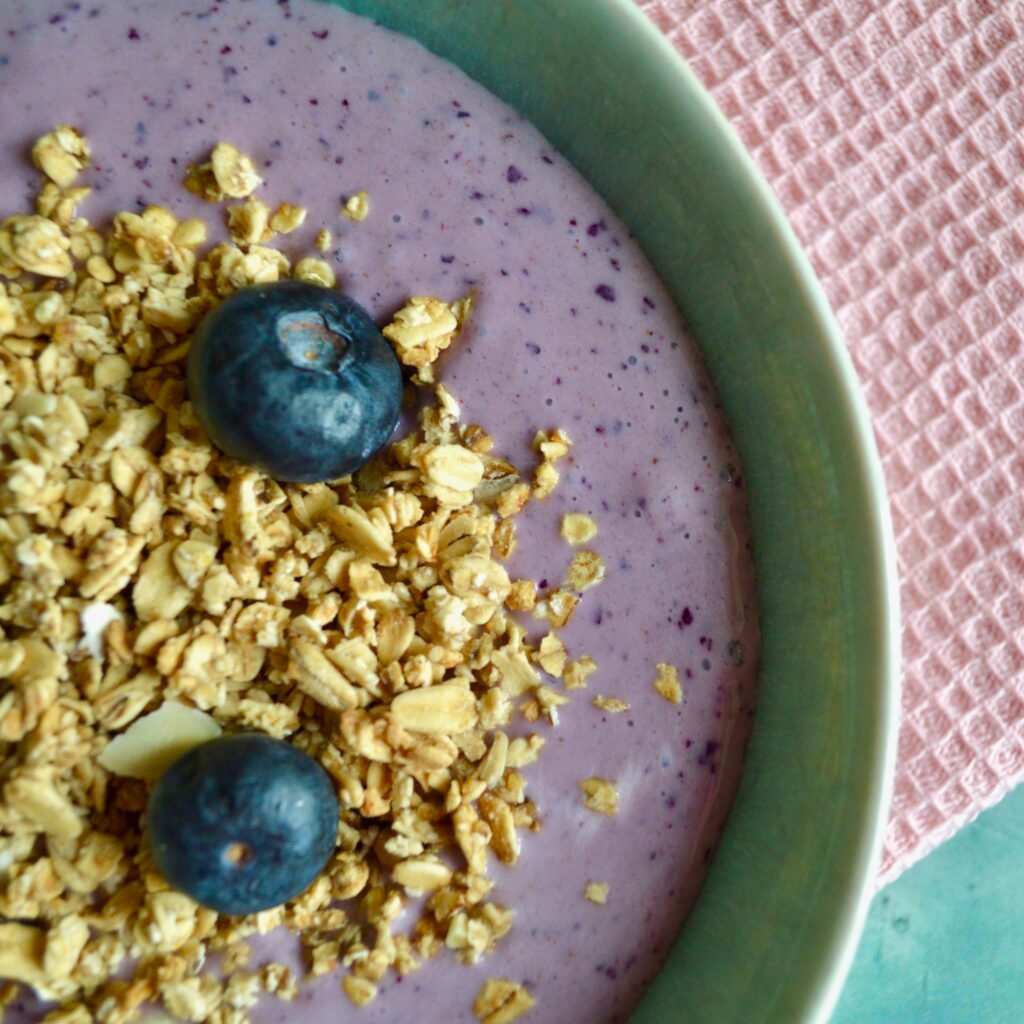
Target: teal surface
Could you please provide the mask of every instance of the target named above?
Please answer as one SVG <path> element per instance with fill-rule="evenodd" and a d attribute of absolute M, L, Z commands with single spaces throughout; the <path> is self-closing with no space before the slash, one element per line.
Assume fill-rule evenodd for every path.
<path fill-rule="evenodd" d="M 1024 786 L 1020 788 L 875 896 L 851 973 L 831 1024 L 1020 1024 L 1024 1021 Z"/>

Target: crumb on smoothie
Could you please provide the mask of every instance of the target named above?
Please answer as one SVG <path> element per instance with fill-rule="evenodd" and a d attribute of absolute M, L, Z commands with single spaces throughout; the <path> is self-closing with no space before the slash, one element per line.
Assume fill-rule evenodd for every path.
<path fill-rule="evenodd" d="M 38 140 L 32 157 L 47 176 L 36 213 L 0 220 L 0 579 L 0 674 L 12 684 L 0 694 L 0 739 L 9 745 L 1 773 L 0 854 L 8 880 L 0 897 L 0 974 L 60 1003 L 48 1024 L 135 1020 L 151 1000 L 181 1020 L 242 1024 L 261 994 L 294 1000 L 300 980 L 282 963 L 247 971 L 250 938 L 283 926 L 299 936 L 310 978 L 346 969 L 341 985 L 354 1005 L 368 1004 L 388 970 L 406 975 L 446 948 L 463 963 L 476 964 L 511 929 L 515 911 L 491 899 L 490 862 L 517 863 L 523 834 L 541 828 L 522 770 L 539 758 L 546 737 L 515 727 L 515 719 L 554 724 L 570 690 L 581 688 L 597 665 L 586 655 L 572 661 L 557 631 L 569 622 L 581 598 L 560 587 L 538 599 L 535 582 L 510 579 L 502 563 L 516 547 L 514 517 L 530 499 L 547 497 L 572 443 L 561 429 L 536 434 L 534 448 L 541 461 L 531 489 L 479 425 L 461 423 L 458 401 L 434 377 L 433 363 L 464 326 L 472 302 L 414 296 L 382 330 L 429 399 L 409 432 L 357 471 L 331 484 L 286 484 L 222 455 L 202 433 L 188 400 L 184 369 L 191 333 L 210 309 L 247 285 L 291 278 L 333 287 L 334 268 L 315 256 L 292 261 L 264 243 L 301 225 L 307 211 L 283 202 L 275 211 L 252 193 L 262 184 L 250 157 L 226 142 L 190 169 L 184 185 L 208 201 L 244 200 L 226 209 L 231 241 L 201 252 L 209 233 L 203 220 L 179 220 L 158 205 L 116 215 L 105 233 L 74 213 L 89 190 L 72 184 L 89 159 L 88 141 L 64 125 Z M 200 743 L 222 731 L 259 730 L 317 759 L 334 783 L 342 806 L 336 851 L 320 876 L 298 899 L 242 918 L 220 915 L 171 889 L 155 868 L 140 819 L 162 755 Z M 473 1006 L 481 1022 L 517 1020 L 535 1001 L 522 984 L 491 978 Z M 609 816 L 618 810 L 615 784 L 592 777 L 582 782 L 587 807 Z M 604 576 L 598 555 L 578 551 L 567 585 L 580 592 Z M 551 627 L 536 646 L 514 612 L 531 612 Z M 424 901 L 409 933 L 391 930 L 411 896 Z M 219 973 L 202 970 L 214 953 L 222 959 Z"/>
<path fill-rule="evenodd" d="M 307 208 L 284 202 L 278 205 L 278 207 L 270 219 L 270 228 L 277 233 L 286 234 L 292 233 L 303 225 L 308 215 Z"/>
<path fill-rule="evenodd" d="M 304 281 L 324 287 L 333 287 L 336 283 L 336 274 L 330 263 L 316 257 L 306 257 L 299 260 L 292 271 L 292 279 Z"/>
<path fill-rule="evenodd" d="M 343 980 L 343 989 L 355 1006 L 365 1006 L 377 996 L 377 987 L 373 982 L 355 975 L 349 974 Z"/>
<path fill-rule="evenodd" d="M 510 608 L 520 611 L 532 611 L 537 601 L 537 587 L 534 581 L 526 579 L 518 579 L 513 581 L 509 596 L 506 603 Z"/>
<path fill-rule="evenodd" d="M 555 468 L 555 464 L 569 455 L 572 442 L 561 429 L 548 432 L 538 432 L 533 439 L 533 449 L 542 460 L 535 470 L 531 493 L 534 498 L 542 500 L 550 496 L 554 491 L 560 479 L 559 473 Z"/>
<path fill-rule="evenodd" d="M 611 886 L 607 883 L 599 882 L 591 882 L 587 884 L 584 892 L 585 898 L 589 901 L 597 905 L 606 905 Z"/>
<path fill-rule="evenodd" d="M 219 202 L 226 198 L 240 199 L 250 196 L 263 182 L 256 170 L 252 159 L 230 143 L 222 141 L 215 145 L 208 161 L 190 166 L 184 184 L 187 189 L 208 202 Z"/>
<path fill-rule="evenodd" d="M 656 667 L 656 677 L 653 688 L 670 703 L 679 704 L 682 700 L 682 687 L 679 680 L 678 671 L 674 665 L 663 663 L 659 663 Z"/>
<path fill-rule="evenodd" d="M 580 781 L 580 787 L 583 792 L 585 806 L 597 813 L 608 816 L 615 816 L 618 812 L 618 792 L 614 782 L 598 777 L 590 777 Z"/>
<path fill-rule="evenodd" d="M 442 352 L 448 348 L 470 313 L 471 300 L 467 299 L 453 307 L 438 299 L 427 296 L 413 296 L 393 317 L 391 323 L 384 327 L 382 333 L 394 346 L 402 365 L 416 369 L 414 380 L 421 383 L 431 383 L 433 379 L 433 364 Z M 507 517 L 509 510 L 499 507 L 500 514 Z"/>
<path fill-rule="evenodd" d="M 600 583 L 604 578 L 606 569 L 603 561 L 598 553 L 587 550 L 582 550 L 575 553 L 569 568 L 565 582 L 569 589 L 578 592 L 584 591 Z"/>
<path fill-rule="evenodd" d="M 87 167 L 91 156 L 90 146 L 80 131 L 71 125 L 61 125 L 37 140 L 32 149 L 32 159 L 35 166 L 60 188 L 68 188 L 79 173 Z"/>
<path fill-rule="evenodd" d="M 243 202 L 227 207 L 227 220 L 230 238 L 239 247 L 268 243 L 276 233 L 270 226 L 271 211 L 268 205 L 256 196 L 248 196 Z"/>
<path fill-rule="evenodd" d="M 549 633 L 541 640 L 537 660 L 543 670 L 552 676 L 558 678 L 562 676 L 567 660 L 567 653 L 564 643 L 555 633 Z"/>
<path fill-rule="evenodd" d="M 562 516 L 560 531 L 563 538 L 569 543 L 575 546 L 587 543 L 597 535 L 598 530 L 597 523 L 590 515 L 582 513 L 568 513 Z"/>
<path fill-rule="evenodd" d="M 512 1024 L 533 1007 L 535 1000 L 528 990 L 523 985 L 504 979 L 488 979 L 484 984 L 474 1004 L 474 1012 L 482 1024 Z"/>
<path fill-rule="evenodd" d="M 629 710 L 630 706 L 628 702 L 619 698 L 612 697 L 601 695 L 596 695 L 593 699 L 594 706 L 603 711 L 615 714 L 623 713 Z"/>
<path fill-rule="evenodd" d="M 370 210 L 369 196 L 367 191 L 362 190 L 352 195 L 345 200 L 341 211 L 342 216 L 356 222 L 362 222 L 368 217 Z"/>
<path fill-rule="evenodd" d="M 554 628 L 560 629 L 566 626 L 571 620 L 580 602 L 580 597 L 562 588 L 557 588 L 548 593 L 545 598 L 537 603 L 533 612 L 536 618 L 547 620 Z"/>
<path fill-rule="evenodd" d="M 571 690 L 582 689 L 586 687 L 588 678 L 596 671 L 598 666 L 594 660 L 588 656 L 584 655 L 578 659 L 568 663 L 564 671 L 563 680 L 566 689 Z"/>

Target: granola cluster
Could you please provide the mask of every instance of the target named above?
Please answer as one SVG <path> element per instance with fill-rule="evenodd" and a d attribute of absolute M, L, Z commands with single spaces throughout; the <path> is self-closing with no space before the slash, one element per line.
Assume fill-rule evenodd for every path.
<path fill-rule="evenodd" d="M 596 667 L 590 658 L 571 659 L 557 633 L 605 570 L 598 555 L 579 547 L 563 586 L 539 595 L 532 581 L 511 579 L 502 564 L 516 546 L 515 516 L 529 501 L 550 495 L 571 441 L 559 430 L 536 435 L 537 466 L 528 480 L 497 454 L 482 427 L 460 423 L 458 402 L 432 375 L 431 364 L 455 336 L 470 307 L 417 296 L 384 329 L 423 391 L 433 392 L 413 430 L 353 476 L 327 485 L 285 485 L 223 456 L 207 442 L 189 406 L 184 370 L 190 334 L 208 310 L 240 287 L 290 277 L 334 285 L 333 269 L 315 256 L 293 263 L 266 242 L 301 225 L 306 211 L 283 203 L 275 212 L 252 194 L 261 182 L 250 159 L 225 142 L 188 174 L 187 186 L 212 202 L 235 200 L 225 211 L 231 240 L 205 251 L 206 222 L 178 219 L 160 206 L 118 214 L 105 234 L 75 212 L 89 190 L 73 183 L 90 158 L 87 140 L 66 125 L 38 140 L 32 156 L 47 178 L 33 213 L 0 220 L 0 913 L 0 1008 L 24 984 L 58 1003 L 47 1024 L 126 1024 L 157 1000 L 178 1020 L 243 1024 L 262 993 L 293 999 L 299 979 L 280 963 L 251 967 L 247 937 L 284 926 L 299 936 L 312 978 L 344 967 L 343 990 L 359 1006 L 373 999 L 387 970 L 405 974 L 446 948 L 465 963 L 477 963 L 512 927 L 513 911 L 492 899 L 488 862 L 517 863 L 522 834 L 541 825 L 523 773 L 545 745 L 530 723 L 557 723 L 558 710 Z M 336 784 L 342 807 L 336 853 L 316 882 L 297 900 L 249 917 L 222 917 L 169 888 L 153 867 L 142 827 L 154 739 L 197 742 L 220 731 L 261 730 L 317 757 Z M 476 1001 L 477 1016 L 490 1024 L 513 1021 L 533 1005 L 531 993 L 513 981 L 490 979 Z M 616 813 L 615 784 L 594 777 L 581 783 L 586 804 L 603 815 Z M 588 516 L 564 519 L 565 540 L 580 546 L 597 532 Z M 422 908 L 410 931 L 392 930 L 406 902 L 422 895 Z M 526 613 L 543 624 L 534 644 L 521 620 Z M 602 903 L 608 887 L 592 882 L 586 897 Z M 203 968 L 213 954 L 221 956 L 217 973 Z"/>

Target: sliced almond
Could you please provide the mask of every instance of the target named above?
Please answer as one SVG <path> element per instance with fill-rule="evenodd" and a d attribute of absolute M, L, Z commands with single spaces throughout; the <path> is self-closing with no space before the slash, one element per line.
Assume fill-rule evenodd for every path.
<path fill-rule="evenodd" d="M 97 759 L 102 767 L 118 775 L 152 781 L 157 779 L 176 760 L 195 747 L 221 735 L 221 727 L 212 717 L 204 712 L 173 701 L 167 701 L 157 710 L 137 720 L 123 733 L 111 740 Z"/>

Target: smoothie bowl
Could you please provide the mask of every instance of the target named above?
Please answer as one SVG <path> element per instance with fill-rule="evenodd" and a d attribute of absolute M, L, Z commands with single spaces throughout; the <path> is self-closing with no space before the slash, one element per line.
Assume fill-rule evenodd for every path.
<path fill-rule="evenodd" d="M 892 767 L 896 693 L 893 561 L 879 469 L 851 369 L 810 271 L 740 146 L 664 40 L 626 0 L 496 3 L 348 0 L 90 3 L 16 0 L 0 10 L 0 91 L 10 112 L 0 127 L 0 620 L 2 776 L 0 970 L 7 1021 L 85 1024 L 93 1020 L 326 1021 L 787 1021 L 824 1020 L 844 976 L 869 895 Z"/>

